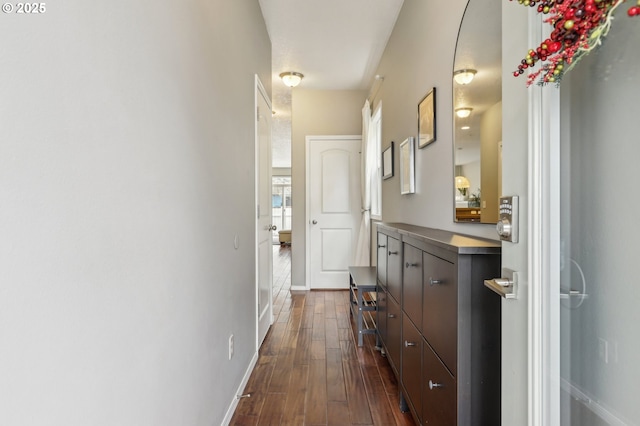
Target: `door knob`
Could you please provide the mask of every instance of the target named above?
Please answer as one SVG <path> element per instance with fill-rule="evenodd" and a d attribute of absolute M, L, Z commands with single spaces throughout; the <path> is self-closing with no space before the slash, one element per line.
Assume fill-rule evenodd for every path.
<path fill-rule="evenodd" d="M 317 220 L 312 220 L 312 224 L 314 225 L 317 224 Z"/>
<path fill-rule="evenodd" d="M 434 382 L 431 380 L 429 380 L 429 386 L 430 390 L 433 390 L 435 388 L 442 388 L 443 386 L 443 384 L 435 382 Z"/>
<path fill-rule="evenodd" d="M 277 230 L 277 226 L 273 225 L 268 225 L 267 230 L 270 231 L 275 231 Z"/>
<path fill-rule="evenodd" d="M 429 279 L 429 283 L 431 286 L 436 285 L 440 285 L 444 283 L 444 280 L 434 279 L 431 276 Z"/>

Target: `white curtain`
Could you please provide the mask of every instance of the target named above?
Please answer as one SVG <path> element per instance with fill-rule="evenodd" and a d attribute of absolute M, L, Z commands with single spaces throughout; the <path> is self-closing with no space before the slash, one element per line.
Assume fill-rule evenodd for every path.
<path fill-rule="evenodd" d="M 355 266 L 370 266 L 370 221 L 371 199 L 371 176 L 376 163 L 375 160 L 375 150 L 370 140 L 371 138 L 370 132 L 371 114 L 370 102 L 366 100 L 362 110 L 363 125 L 362 132 L 361 165 L 361 203 L 362 217 L 355 257 Z"/>

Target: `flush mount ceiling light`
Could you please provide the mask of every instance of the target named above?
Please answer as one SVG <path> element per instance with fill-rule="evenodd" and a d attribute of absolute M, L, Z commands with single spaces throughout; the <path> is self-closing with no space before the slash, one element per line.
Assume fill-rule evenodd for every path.
<path fill-rule="evenodd" d="M 461 69 L 454 71 L 453 75 L 454 79 L 457 83 L 461 85 L 465 85 L 470 84 L 478 70 L 472 69 Z"/>
<path fill-rule="evenodd" d="M 462 125 L 461 130 L 469 130 L 470 128 L 470 126 L 463 126 Z"/>
<path fill-rule="evenodd" d="M 464 108 L 459 108 L 455 109 L 455 112 L 458 117 L 463 118 L 469 117 L 473 109 L 468 107 L 462 107 Z"/>
<path fill-rule="evenodd" d="M 285 85 L 292 88 L 297 86 L 301 81 L 304 76 L 304 75 L 298 72 L 288 71 L 290 72 L 284 72 L 280 74 L 279 75 L 279 76 L 283 81 Z"/>

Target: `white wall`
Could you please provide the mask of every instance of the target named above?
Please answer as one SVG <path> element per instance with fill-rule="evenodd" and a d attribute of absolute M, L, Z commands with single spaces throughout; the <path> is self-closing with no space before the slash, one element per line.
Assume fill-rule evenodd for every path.
<path fill-rule="evenodd" d="M 362 116 L 361 111 L 367 95 L 367 91 L 338 91 L 312 90 L 297 88 L 292 93 L 292 240 L 292 285 L 305 287 L 306 219 L 305 205 L 306 189 L 306 165 L 305 152 L 306 146 L 305 137 L 311 135 L 360 135 L 362 131 Z"/>
<path fill-rule="evenodd" d="M 529 400 L 527 375 L 529 351 L 527 340 L 528 332 L 528 243 L 528 204 L 528 91 L 524 77 L 515 78 L 512 74 L 529 48 L 527 29 L 528 25 L 527 14 L 529 9 L 514 2 L 502 2 L 503 102 L 503 130 L 502 134 L 503 146 L 503 158 L 502 189 L 503 195 L 519 195 L 520 229 L 518 243 L 505 242 L 502 246 L 502 266 L 517 271 L 519 275 L 519 286 L 517 292 L 517 299 L 502 300 L 502 425 L 527 425 Z"/>
<path fill-rule="evenodd" d="M 477 193 L 480 188 L 481 190 L 481 167 L 480 160 L 472 162 L 459 166 L 462 176 L 466 177 L 470 182 L 470 186 L 467 191 L 467 197 L 474 193 Z"/>
<path fill-rule="evenodd" d="M 0 398 L 0 425 L 219 425 L 255 352 L 254 157 L 254 73 L 258 74 L 270 92 L 270 44 L 258 2 L 200 1 L 195 0 L 90 2 L 71 0 L 48 3 L 46 13 L 39 16 L 2 15 L 0 38 L 4 41 L 0 61 Z M 228 334 L 235 333 L 235 359 L 227 361 Z M 236 234 L 241 242 L 237 251 L 232 243 Z"/>

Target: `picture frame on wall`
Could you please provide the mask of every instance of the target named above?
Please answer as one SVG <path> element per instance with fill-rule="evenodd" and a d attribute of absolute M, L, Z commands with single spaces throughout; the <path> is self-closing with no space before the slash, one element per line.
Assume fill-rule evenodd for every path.
<path fill-rule="evenodd" d="M 432 143 L 436 140 L 436 105 L 435 101 L 436 97 L 436 88 L 434 87 L 420 102 L 418 106 L 418 137 L 419 141 L 418 144 L 419 148 L 423 148 Z"/>
<path fill-rule="evenodd" d="M 382 152 L 382 179 L 385 180 L 390 178 L 394 176 L 394 143 L 395 142 L 391 141 L 390 146 Z"/>
<path fill-rule="evenodd" d="M 415 180 L 414 141 L 414 137 L 409 137 L 399 144 L 400 161 L 400 172 L 401 194 L 410 194 L 415 193 Z"/>

